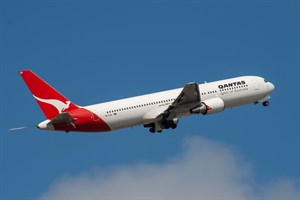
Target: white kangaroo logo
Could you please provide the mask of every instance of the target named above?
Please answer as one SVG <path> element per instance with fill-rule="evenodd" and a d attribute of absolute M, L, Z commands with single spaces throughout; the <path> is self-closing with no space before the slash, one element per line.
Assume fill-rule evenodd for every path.
<path fill-rule="evenodd" d="M 33 95 L 34 98 L 39 101 L 45 103 L 49 104 L 53 106 L 58 110 L 59 114 L 63 112 L 65 110 L 69 108 L 71 102 L 70 101 L 66 101 L 66 103 L 64 103 L 58 100 L 54 99 L 42 99 Z"/>

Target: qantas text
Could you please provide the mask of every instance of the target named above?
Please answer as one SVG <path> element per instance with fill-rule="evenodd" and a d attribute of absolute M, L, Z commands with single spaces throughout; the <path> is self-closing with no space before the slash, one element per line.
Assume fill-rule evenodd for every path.
<path fill-rule="evenodd" d="M 241 85 L 245 85 L 247 83 L 244 81 L 236 81 L 238 82 L 227 83 L 222 85 L 218 85 L 219 90 L 220 89 L 223 89 L 229 87 L 233 87 Z"/>

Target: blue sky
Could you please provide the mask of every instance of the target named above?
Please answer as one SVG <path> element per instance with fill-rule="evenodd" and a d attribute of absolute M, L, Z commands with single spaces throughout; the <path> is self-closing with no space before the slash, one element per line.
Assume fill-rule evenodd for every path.
<path fill-rule="evenodd" d="M 177 160 L 183 159 L 200 169 L 210 169 L 221 177 L 235 177 L 252 190 L 252 196 L 266 197 L 270 198 L 282 188 L 289 188 L 280 195 L 295 194 L 292 198 L 300 194 L 299 183 L 300 177 L 299 96 L 299 1 L 232 1 L 73 1 L 0 1 L 0 76 L 1 98 L 0 171 L 0 199 L 45 199 L 68 196 L 70 191 L 88 192 L 84 185 L 92 185 L 95 191 L 103 191 L 110 182 L 123 188 L 129 184 L 150 186 L 158 184 L 156 178 L 146 183 L 146 178 L 160 176 L 161 171 L 167 171 L 169 164 L 173 170 L 185 164 Z M 162 134 L 148 134 L 148 130 L 141 127 L 136 127 L 103 134 L 92 134 L 51 132 L 29 129 L 12 133 L 7 131 L 8 128 L 39 123 L 44 117 L 19 75 L 18 70 L 29 68 L 42 77 L 62 93 L 77 104 L 85 105 L 180 87 L 190 81 L 204 82 L 244 75 L 255 75 L 262 76 L 274 83 L 276 87 L 268 108 L 257 105 L 249 105 L 228 110 L 217 115 L 182 118 L 178 128 L 173 131 L 166 131 Z M 204 181 L 216 180 L 210 188 L 221 192 L 224 185 L 232 185 L 234 192 L 228 194 L 231 198 L 241 191 L 235 181 L 206 175 Z M 201 175 L 204 171 L 182 167 L 194 175 Z M 218 164 L 228 166 L 219 168 L 204 158 L 214 158 Z M 201 182 L 193 182 L 188 178 L 184 181 L 200 187 Z M 131 177 L 123 180 L 127 184 L 123 185 L 118 177 Z M 103 193 L 95 194 L 94 198 L 99 199 Z M 176 173 L 170 173 L 169 179 L 176 177 Z M 170 191 L 177 191 L 175 185 Z M 223 187 L 212 188 L 219 184 Z M 181 171 L 187 177 L 191 175 Z M 138 180 L 145 180 L 142 185 Z M 200 196 L 195 192 L 194 198 Z"/>

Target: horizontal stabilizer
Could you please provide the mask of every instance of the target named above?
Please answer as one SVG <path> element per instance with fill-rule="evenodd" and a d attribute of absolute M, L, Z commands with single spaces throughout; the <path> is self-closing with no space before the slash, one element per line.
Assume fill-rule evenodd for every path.
<path fill-rule="evenodd" d="M 65 113 L 58 114 L 58 115 L 51 120 L 46 120 L 42 122 L 36 126 L 40 129 L 49 130 L 55 130 L 55 125 L 62 125 L 71 124 L 75 129 L 75 125 L 74 122 L 78 119 L 72 117 L 70 114 L 65 112 Z"/>
<path fill-rule="evenodd" d="M 53 119 L 48 123 L 51 123 L 52 125 L 65 124 L 72 124 L 77 120 L 76 118 L 72 118 L 72 116 L 68 113 L 62 113 L 60 114 L 59 114 Z"/>

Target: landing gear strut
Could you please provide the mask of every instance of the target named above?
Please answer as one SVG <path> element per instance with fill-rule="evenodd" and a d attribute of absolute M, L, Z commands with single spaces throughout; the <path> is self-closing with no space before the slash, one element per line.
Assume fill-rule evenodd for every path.
<path fill-rule="evenodd" d="M 261 104 L 266 107 L 267 105 L 268 107 L 270 103 L 269 102 L 269 101 L 265 101 Z"/>

